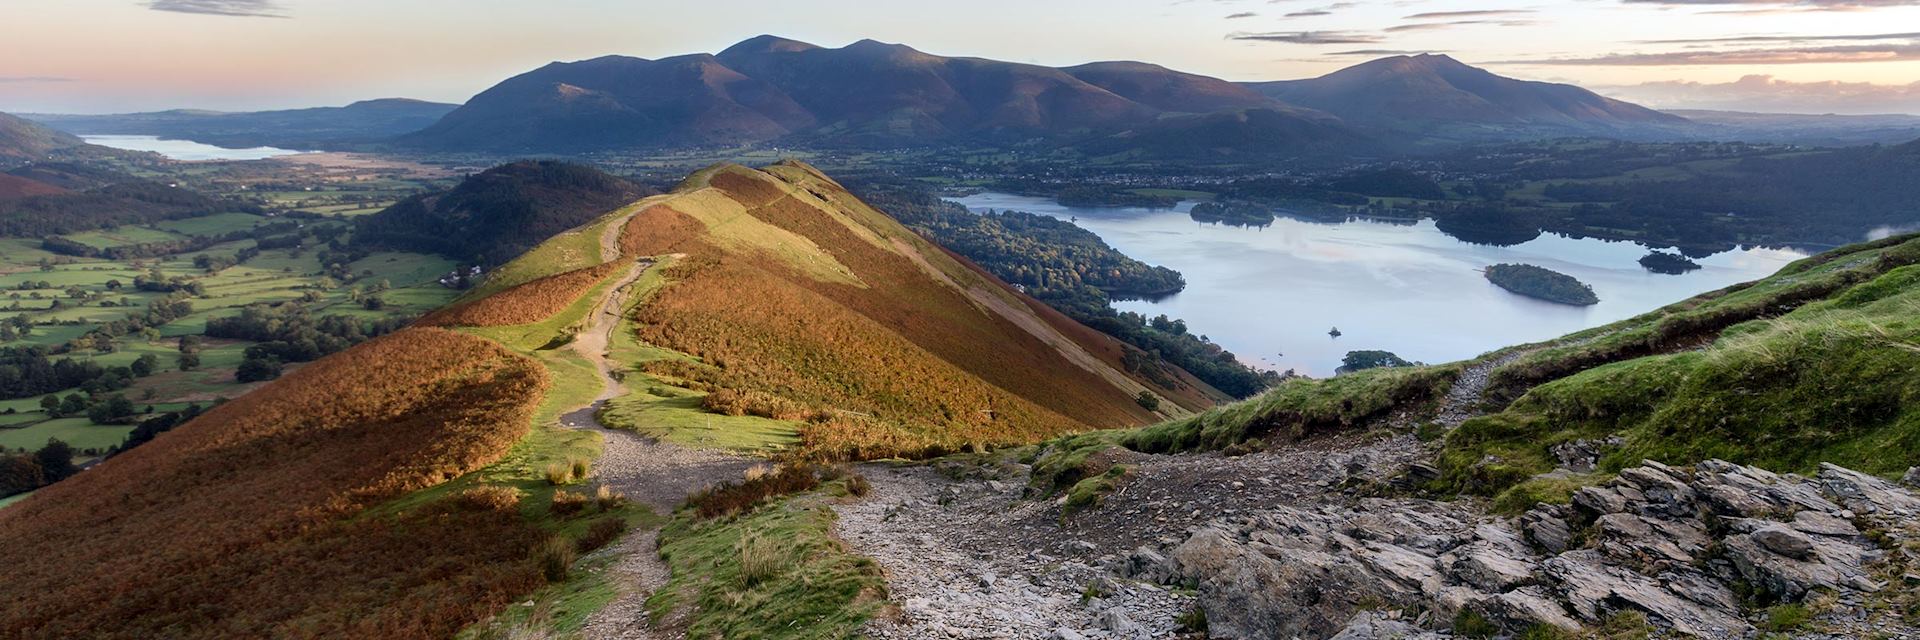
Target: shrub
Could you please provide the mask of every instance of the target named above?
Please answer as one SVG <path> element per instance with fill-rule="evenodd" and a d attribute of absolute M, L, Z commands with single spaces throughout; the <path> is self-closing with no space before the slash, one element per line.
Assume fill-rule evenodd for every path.
<path fill-rule="evenodd" d="M 553 536 L 548 538 L 536 552 L 543 574 L 548 582 L 564 582 L 569 576 L 572 565 L 577 556 L 574 545 L 561 536 Z"/>
<path fill-rule="evenodd" d="M 561 517 L 565 517 L 577 514 L 585 510 L 590 501 L 588 497 L 582 494 L 570 492 L 565 490 L 557 490 L 553 495 L 549 508 L 550 512 Z"/>
<path fill-rule="evenodd" d="M 569 460 L 572 481 L 580 481 L 585 479 L 590 475 L 591 467 L 591 461 L 585 458 L 573 458 Z"/>
<path fill-rule="evenodd" d="M 749 510 L 767 498 L 797 493 L 810 490 L 818 486 L 820 481 L 812 465 L 797 463 L 782 466 L 753 478 L 736 483 L 725 483 L 699 492 L 688 498 L 687 503 L 700 519 L 709 519 Z"/>
<path fill-rule="evenodd" d="M 846 478 L 845 483 L 848 494 L 857 497 L 862 497 L 867 495 L 871 490 L 871 484 L 863 475 L 857 474 L 852 474 Z"/>
<path fill-rule="evenodd" d="M 627 502 L 623 494 L 613 491 L 609 486 L 601 485 L 596 489 L 594 500 L 598 509 L 604 512 L 619 508 Z"/>
<path fill-rule="evenodd" d="M 749 532 L 741 536 L 737 545 L 740 568 L 739 575 L 742 588 L 751 588 L 777 577 L 784 564 L 778 542 L 766 538 L 755 532 Z"/>
<path fill-rule="evenodd" d="M 570 483 L 573 479 L 572 470 L 569 465 L 562 463 L 550 463 L 543 468 L 543 474 L 548 483 L 555 486 L 562 486 Z"/>
<path fill-rule="evenodd" d="M 575 541 L 575 547 L 578 552 L 583 554 L 591 552 L 604 547 L 616 540 L 627 530 L 628 526 L 624 518 L 617 516 L 607 516 L 594 521 L 583 535 Z"/>
<path fill-rule="evenodd" d="M 518 505 L 520 498 L 519 492 L 511 487 L 499 486 L 484 486 L 467 489 L 456 495 L 456 503 L 463 508 L 479 511 L 505 511 L 513 509 Z"/>

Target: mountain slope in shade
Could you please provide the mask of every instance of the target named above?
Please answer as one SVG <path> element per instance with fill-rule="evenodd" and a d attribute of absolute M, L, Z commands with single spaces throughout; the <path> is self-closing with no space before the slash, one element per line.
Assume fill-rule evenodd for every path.
<path fill-rule="evenodd" d="M 1245 86 L 1212 77 L 1180 72 L 1149 63 L 1125 61 L 1091 63 L 1062 69 L 1067 74 L 1130 100 L 1164 111 L 1179 113 L 1210 113 L 1219 111 L 1262 108 L 1266 109 L 1285 110 L 1288 105 Z"/>
<path fill-rule="evenodd" d="M 723 66 L 712 55 L 700 54 L 653 60 L 614 55 L 571 63 L 554 63 L 515 77 L 484 91 L 428 128 L 400 139 L 404 143 L 431 148 L 506 151 L 569 151 L 675 145 L 726 144 L 771 140 L 815 124 L 814 117 L 775 87 Z"/>
<path fill-rule="evenodd" d="M 655 61 L 616 56 L 549 65 L 497 84 L 425 130 L 399 139 L 403 144 L 431 149 L 552 152 L 787 141 L 832 145 L 912 145 L 959 141 L 1075 140 L 1121 132 L 1169 115 L 1258 108 L 1319 117 L 1232 83 L 1141 63 L 1105 62 L 1064 69 L 975 58 L 932 55 L 904 45 L 864 40 L 837 49 L 771 36 L 743 41 L 715 55 L 691 55 Z"/>
<path fill-rule="evenodd" d="M 1543 131 L 1613 133 L 1686 125 L 1686 119 L 1602 96 L 1576 86 L 1506 78 L 1459 62 L 1446 55 L 1394 56 L 1363 63 L 1318 78 L 1248 84 L 1254 90 L 1289 103 L 1330 112 L 1353 124 L 1404 132 L 1485 134 L 1528 133 Z"/>
<path fill-rule="evenodd" d="M 454 109 L 457 105 L 398 98 L 359 101 L 345 106 L 250 112 L 222 112 L 185 109 L 145 113 L 98 115 L 34 115 L 37 120 L 60 130 L 83 134 L 152 135 L 170 139 L 182 139 L 228 147 L 272 146 L 301 149 L 325 148 L 380 140 L 426 128 Z"/>
<path fill-rule="evenodd" d="M 816 115 L 825 130 L 822 134 L 904 140 L 998 133 L 1030 135 L 1115 126 L 1152 117 L 1156 110 L 1087 83 L 1059 69 L 976 58 L 936 56 L 902 45 L 863 40 L 839 49 L 825 48 L 763 35 L 725 50 L 717 58 L 730 67 L 775 85 Z"/>
<path fill-rule="evenodd" d="M 450 190 L 410 197 L 380 212 L 358 220 L 354 243 L 395 249 L 432 252 L 489 265 L 500 264 L 526 251 L 546 238 L 589 221 L 653 191 L 588 166 L 554 161 L 522 161 L 496 167 L 469 177 Z"/>
<path fill-rule="evenodd" d="M 0 159 L 26 160 L 40 158 L 55 150 L 81 146 L 84 142 L 77 137 L 10 114 L 0 113 Z"/>
<path fill-rule="evenodd" d="M 1115 135 L 1082 143 L 1078 148 L 1091 155 L 1129 153 L 1137 156 L 1193 159 L 1224 158 L 1274 154 L 1297 155 L 1364 154 L 1379 150 L 1379 143 L 1330 116 L 1294 109 L 1245 109 L 1204 114 L 1173 116 L 1154 121 Z"/>

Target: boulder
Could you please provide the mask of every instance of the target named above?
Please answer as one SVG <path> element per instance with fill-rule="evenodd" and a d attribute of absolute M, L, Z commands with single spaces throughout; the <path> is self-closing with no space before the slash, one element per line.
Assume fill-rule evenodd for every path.
<path fill-rule="evenodd" d="M 1775 553 L 1794 559 L 1808 559 L 1814 555 L 1814 546 L 1811 540 L 1803 533 L 1778 525 L 1768 525 L 1748 534 L 1759 546 Z"/>
<path fill-rule="evenodd" d="M 1442 638 L 1439 634 L 1423 630 L 1416 626 L 1402 621 L 1391 619 L 1387 614 L 1374 611 L 1366 611 L 1353 616 L 1339 632 L 1331 636 L 1328 640 L 1426 640 Z"/>

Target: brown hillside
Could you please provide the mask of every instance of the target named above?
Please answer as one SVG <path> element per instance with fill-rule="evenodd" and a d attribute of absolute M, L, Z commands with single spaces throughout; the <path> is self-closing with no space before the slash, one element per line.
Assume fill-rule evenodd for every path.
<path fill-rule="evenodd" d="M 547 383 L 542 368 L 483 339 L 437 329 L 408 329 L 324 359 L 79 475 L 43 490 L 0 512 L 0 565 L 7 568 L 0 590 L 0 638 L 443 637 L 505 605 L 508 599 L 541 584 L 539 570 L 525 559 L 539 537 L 513 510 L 435 507 L 396 517 L 356 516 L 371 505 L 448 480 L 500 457 L 524 432 Z"/>
<path fill-rule="evenodd" d="M 667 198 L 630 219 L 622 245 L 643 254 L 686 253 L 668 272 L 670 282 L 634 312 L 641 340 L 700 356 L 709 366 L 652 364 L 654 372 L 704 382 L 717 387 L 771 394 L 804 404 L 836 410 L 839 418 L 813 422 L 802 433 L 812 453 L 858 457 L 946 450 L 972 443 L 1009 444 L 1065 432 L 1143 423 L 1155 419 L 1133 401 L 1143 385 L 1117 369 L 1118 347 L 1090 332 L 1060 330 L 1060 320 L 1035 312 L 1022 297 L 859 201 L 830 179 L 803 164 L 785 163 L 759 171 L 726 165 L 698 173 Z M 1191 406 L 1205 404 L 1193 395 L 1154 390 Z"/>
<path fill-rule="evenodd" d="M 492 295 L 438 310 L 420 319 L 417 324 L 425 326 L 466 326 L 485 327 L 518 325 L 540 322 L 560 313 L 616 271 L 627 265 L 621 262 L 610 262 L 542 278 L 518 285 Z"/>
<path fill-rule="evenodd" d="M 5 174 L 0 174 L 0 199 L 22 198 L 34 196 L 50 195 L 68 194 L 68 190 L 49 184 L 26 178 Z"/>

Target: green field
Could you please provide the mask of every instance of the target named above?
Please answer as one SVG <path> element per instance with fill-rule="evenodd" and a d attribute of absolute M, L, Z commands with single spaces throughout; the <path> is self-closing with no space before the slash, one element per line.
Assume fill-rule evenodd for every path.
<path fill-rule="evenodd" d="M 0 238 L 0 318 L 26 317 L 33 325 L 29 334 L 0 343 L 0 347 L 42 346 L 54 350 L 53 359 L 70 358 L 109 367 L 128 366 L 145 354 L 158 358 L 159 371 L 119 391 L 143 409 L 152 403 L 160 411 L 242 394 L 256 385 L 241 385 L 233 379 L 249 342 L 207 339 L 200 352 L 200 367 L 193 371 L 178 371 L 178 337 L 203 334 L 210 319 L 234 315 L 249 305 L 303 301 L 313 316 L 342 315 L 369 319 L 416 316 L 444 305 L 459 293 L 438 285 L 437 277 L 457 267 L 456 262 L 435 256 L 394 252 L 375 252 L 346 266 L 347 277 L 329 273 L 320 260 L 321 248 L 263 249 L 243 263 L 211 271 L 194 264 L 198 255 L 230 260 L 256 246 L 252 238 L 224 242 L 199 250 L 141 259 L 115 260 L 56 255 L 41 249 L 38 239 Z M 0 446 L 11 450 L 36 449 L 55 437 L 83 451 L 120 445 L 131 425 L 94 425 L 82 416 L 47 420 L 34 397 L 0 401 L 0 425 Z M 241 213 L 229 213 L 72 234 L 64 237 L 100 249 L 251 231 L 260 225 L 280 222 L 271 217 Z M 129 334 L 114 339 L 110 352 L 74 343 L 104 324 L 144 313 L 148 305 L 170 294 L 136 290 L 134 280 L 156 272 L 164 278 L 184 278 L 197 285 L 198 293 L 188 297 L 193 312 L 153 329 L 157 335 Z M 357 302 L 355 290 L 378 296 L 384 304 L 372 310 Z M 303 230 L 346 224 L 328 220 L 303 221 Z"/>

